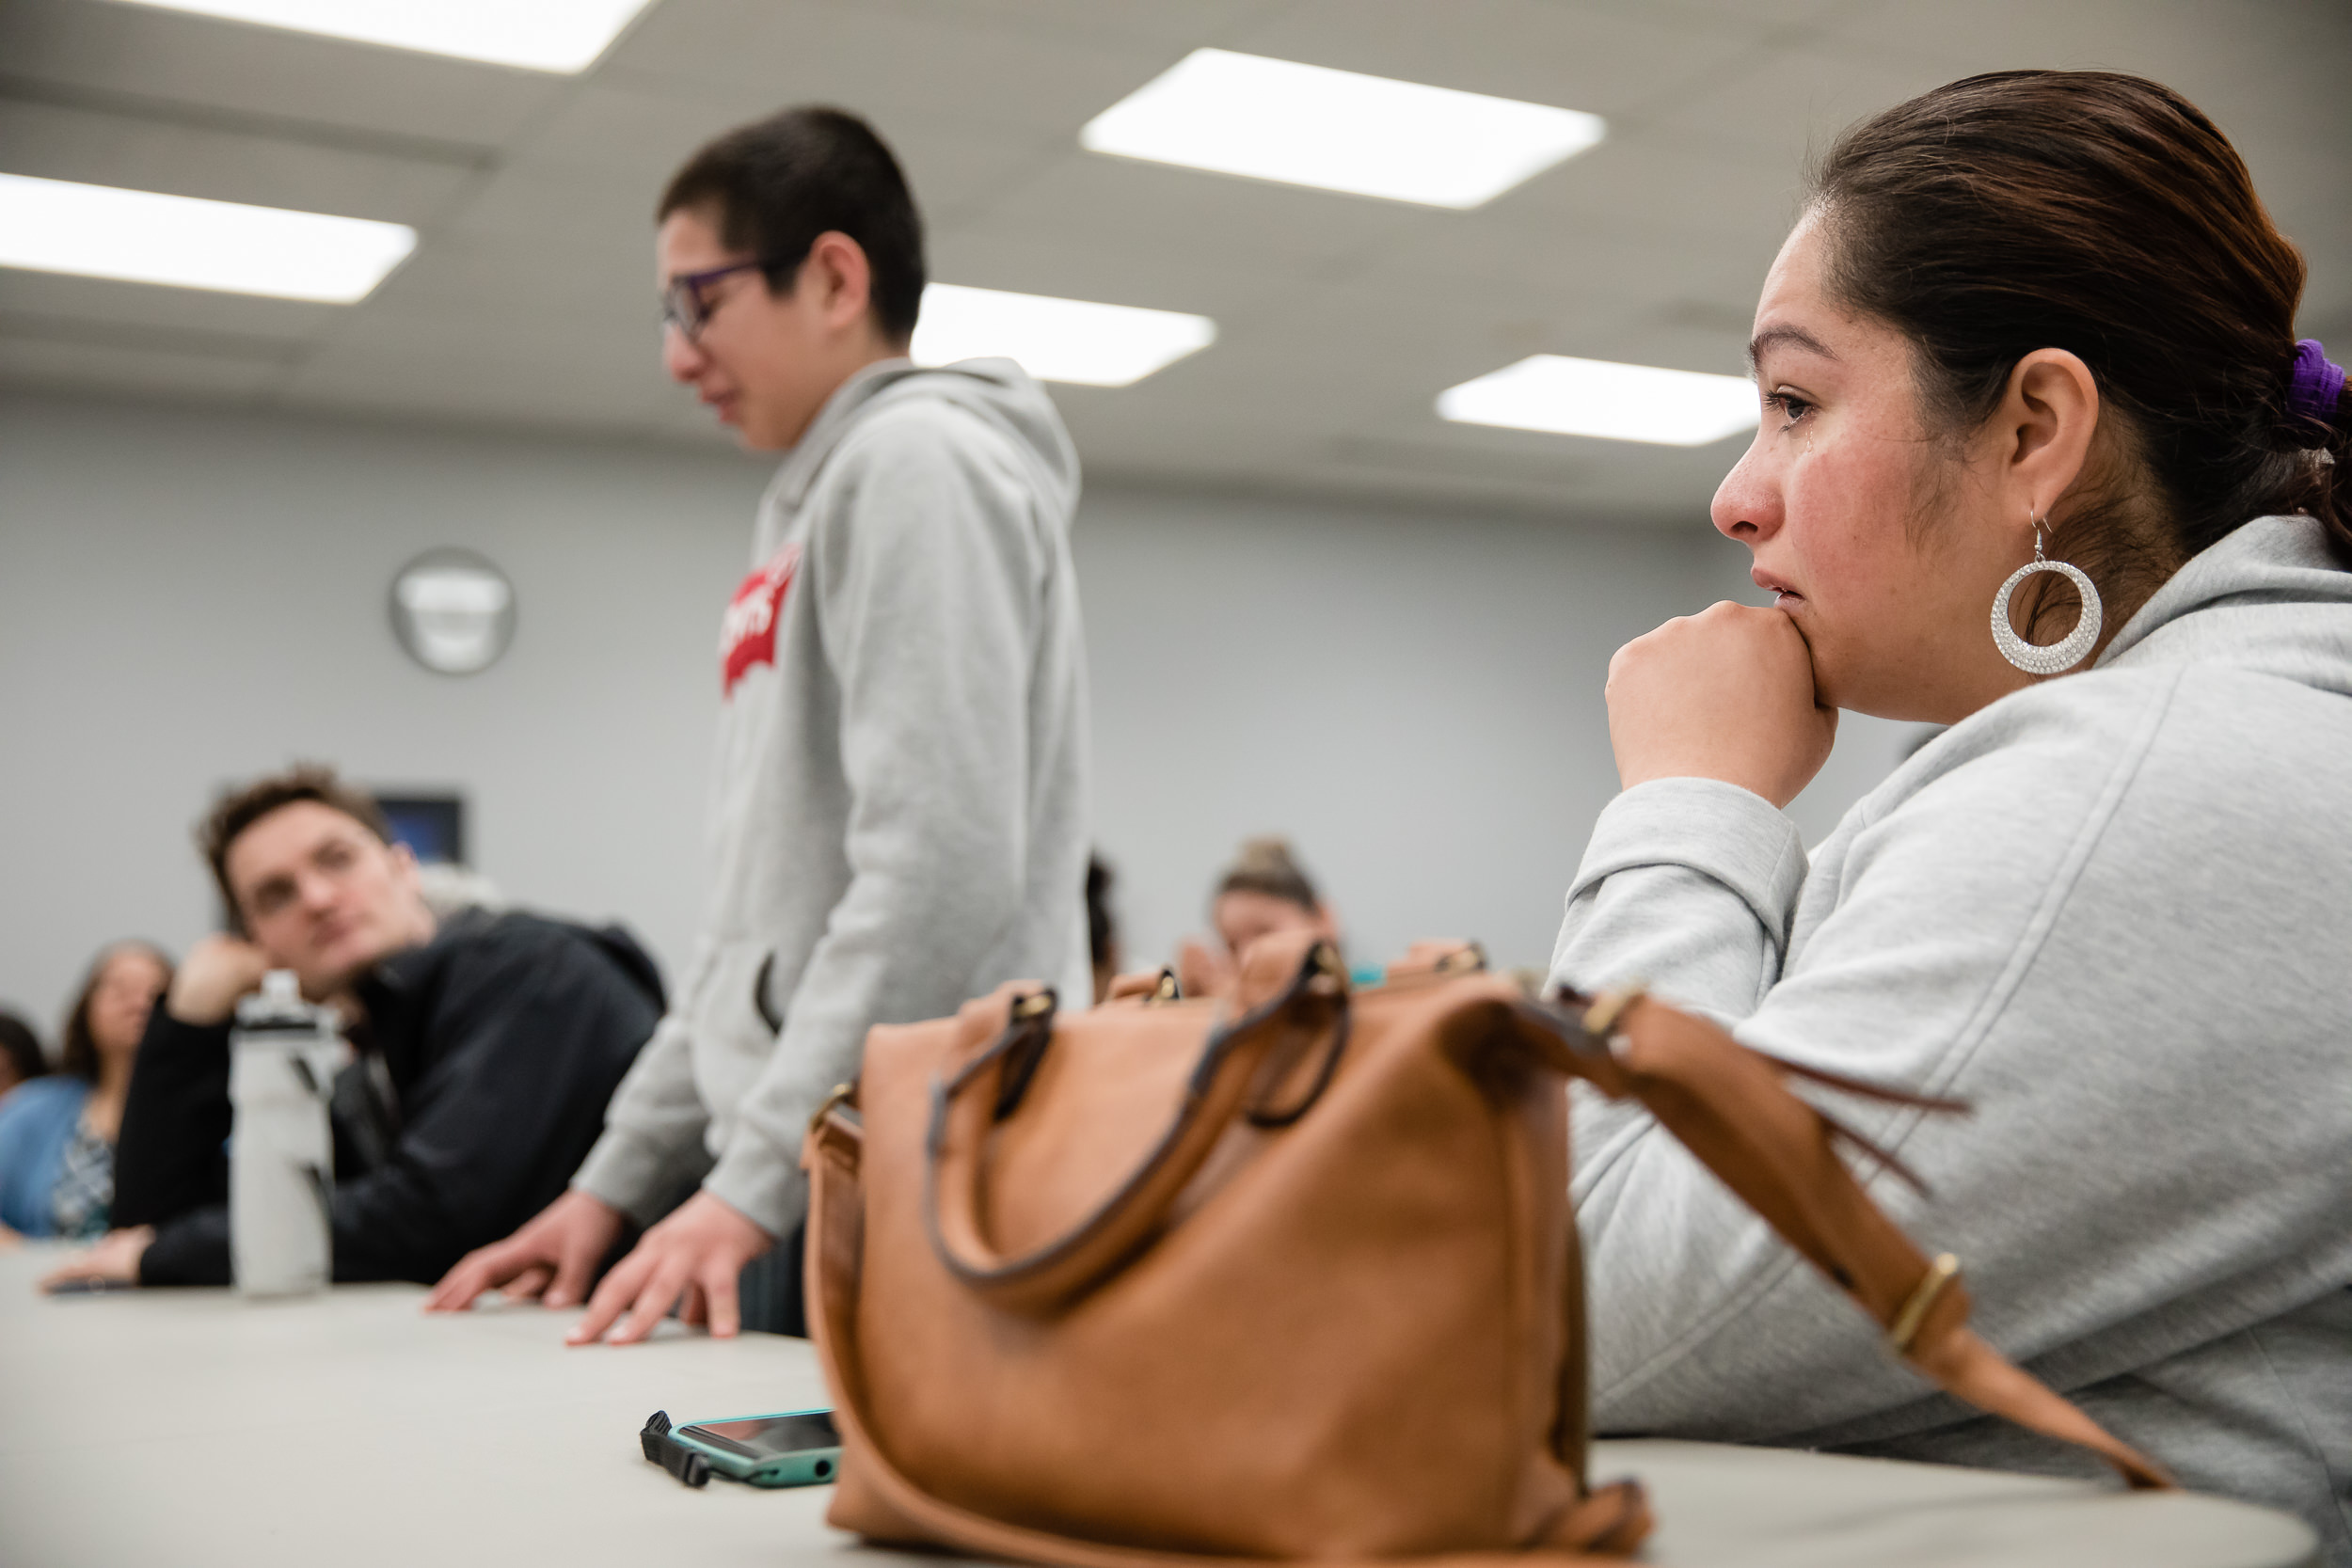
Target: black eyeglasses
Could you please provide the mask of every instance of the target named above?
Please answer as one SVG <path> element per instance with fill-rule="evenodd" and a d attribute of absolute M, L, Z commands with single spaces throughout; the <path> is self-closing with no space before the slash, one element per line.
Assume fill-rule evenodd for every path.
<path fill-rule="evenodd" d="M 666 326 L 675 326 L 690 343 L 695 341 L 716 306 L 705 296 L 704 289 L 722 278 L 744 271 L 771 269 L 787 263 L 768 260 L 755 260 L 675 277 L 661 293 L 660 318 Z"/>

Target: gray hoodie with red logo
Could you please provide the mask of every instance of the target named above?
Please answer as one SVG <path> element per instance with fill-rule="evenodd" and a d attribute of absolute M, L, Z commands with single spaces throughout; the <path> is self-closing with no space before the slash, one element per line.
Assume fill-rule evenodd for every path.
<path fill-rule="evenodd" d="M 691 1179 L 775 1236 L 790 1231 L 806 1206 L 797 1155 L 808 1118 L 834 1085 L 854 1078 L 869 1026 L 942 1016 L 1008 979 L 1041 978 L 1081 1006 L 1090 997 L 1084 885 L 1090 830 L 1086 662 L 1069 531 L 1079 483 L 1075 452 L 1044 390 L 1009 360 L 983 359 L 926 371 L 899 358 L 866 368 L 840 387 L 782 466 L 760 505 L 752 571 L 724 612 L 719 665 L 724 691 L 709 807 L 710 901 L 704 931 L 669 1012 L 618 1090 L 575 1184 L 642 1219 Z"/>

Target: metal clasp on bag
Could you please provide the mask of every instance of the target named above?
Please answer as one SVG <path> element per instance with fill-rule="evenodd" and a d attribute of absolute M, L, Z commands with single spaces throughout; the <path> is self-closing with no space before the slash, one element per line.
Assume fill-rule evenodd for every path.
<path fill-rule="evenodd" d="M 809 1118 L 808 1131 L 813 1134 L 818 1130 L 835 1108 L 854 1101 L 857 1091 L 857 1082 L 852 1081 L 836 1085 Z"/>
<path fill-rule="evenodd" d="M 1488 958 L 1481 942 L 1470 941 L 1437 960 L 1434 970 L 1438 975 L 1450 977 L 1462 974 L 1484 973 L 1488 967 Z"/>
<path fill-rule="evenodd" d="M 1613 1037 L 1617 1024 L 1629 1007 L 1647 994 L 1646 981 L 1636 979 L 1600 992 L 1586 1009 L 1581 1020 L 1581 1026 L 1588 1035 L 1606 1043 Z"/>
<path fill-rule="evenodd" d="M 1931 1307 L 1961 1272 L 1961 1264 L 1956 1255 L 1947 1252 L 1940 1255 L 1931 1262 L 1925 1274 L 1899 1308 L 1887 1330 L 1887 1342 L 1898 1356 L 1908 1356 L 1911 1346 Z"/>

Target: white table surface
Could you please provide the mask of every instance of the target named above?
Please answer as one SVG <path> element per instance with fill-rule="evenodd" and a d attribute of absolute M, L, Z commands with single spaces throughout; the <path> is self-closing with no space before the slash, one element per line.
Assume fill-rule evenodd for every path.
<path fill-rule="evenodd" d="M 343 1287 L 302 1301 L 248 1304 L 223 1291 L 158 1291 L 44 1299 L 31 1286 L 56 1254 L 34 1246 L 0 1254 L 0 1562 L 10 1568 L 181 1568 L 471 1563 L 675 1568 L 837 1564 L 839 1568 L 937 1567 L 943 1558 L 865 1549 L 822 1524 L 829 1488 L 760 1491 L 718 1480 L 693 1492 L 642 1458 L 635 1433 L 657 1407 L 683 1421 L 827 1403 L 809 1346 L 757 1334 L 722 1343 L 668 1324 L 644 1346 L 565 1348 L 569 1314 L 514 1307 L 427 1318 L 416 1286 Z M 2139 1495 L 2045 1479 L 1722 1445 L 1645 1440 L 1597 1445 L 1595 1476 L 1641 1475 L 1661 1523 L 1640 1560 L 1691 1568 L 1822 1568 L 1999 1564 L 2006 1568 L 2291 1568 L 2310 1559 L 2315 1541 L 2301 1522 L 2217 1497 Z"/>

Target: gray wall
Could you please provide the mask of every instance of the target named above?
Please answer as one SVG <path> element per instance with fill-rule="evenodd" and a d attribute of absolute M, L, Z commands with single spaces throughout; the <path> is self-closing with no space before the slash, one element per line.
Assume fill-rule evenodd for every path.
<path fill-rule="evenodd" d="M 377 785 L 456 786 L 469 796 L 476 863 L 517 901 L 632 925 L 673 967 L 691 944 L 700 895 L 700 812 L 716 697 L 715 623 L 747 559 L 748 521 L 766 467 L 714 452 L 402 430 L 142 405 L 19 398 L 0 404 L 0 1002 L 29 1008 L 46 1034 L 86 958 L 108 938 L 139 932 L 183 949 L 214 917 L 187 825 L 219 784 L 296 757 L 322 757 Z M 1360 956 L 1377 957 L 1422 934 L 1478 934 L 1507 962 L 1540 961 L 1590 819 L 1615 788 L 1598 689 L 1609 651 L 1661 619 L 1744 587 L 1744 556 L 1698 523 L 1681 531 L 1391 513 L 1093 486 L 1076 537 L 1093 660 L 1100 841 L 1120 870 L 1130 960 L 1153 961 L 1201 921 L 1204 885 L 1243 834 L 1285 831 L 1327 884 Z M 414 667 L 394 644 L 383 606 L 390 575 L 416 552 L 448 543 L 482 549 L 516 582 L 521 624 L 509 656 L 485 675 L 450 680 Z M 1855 724 L 1797 814 L 1812 837 L 1884 769 L 1899 731 Z"/>

